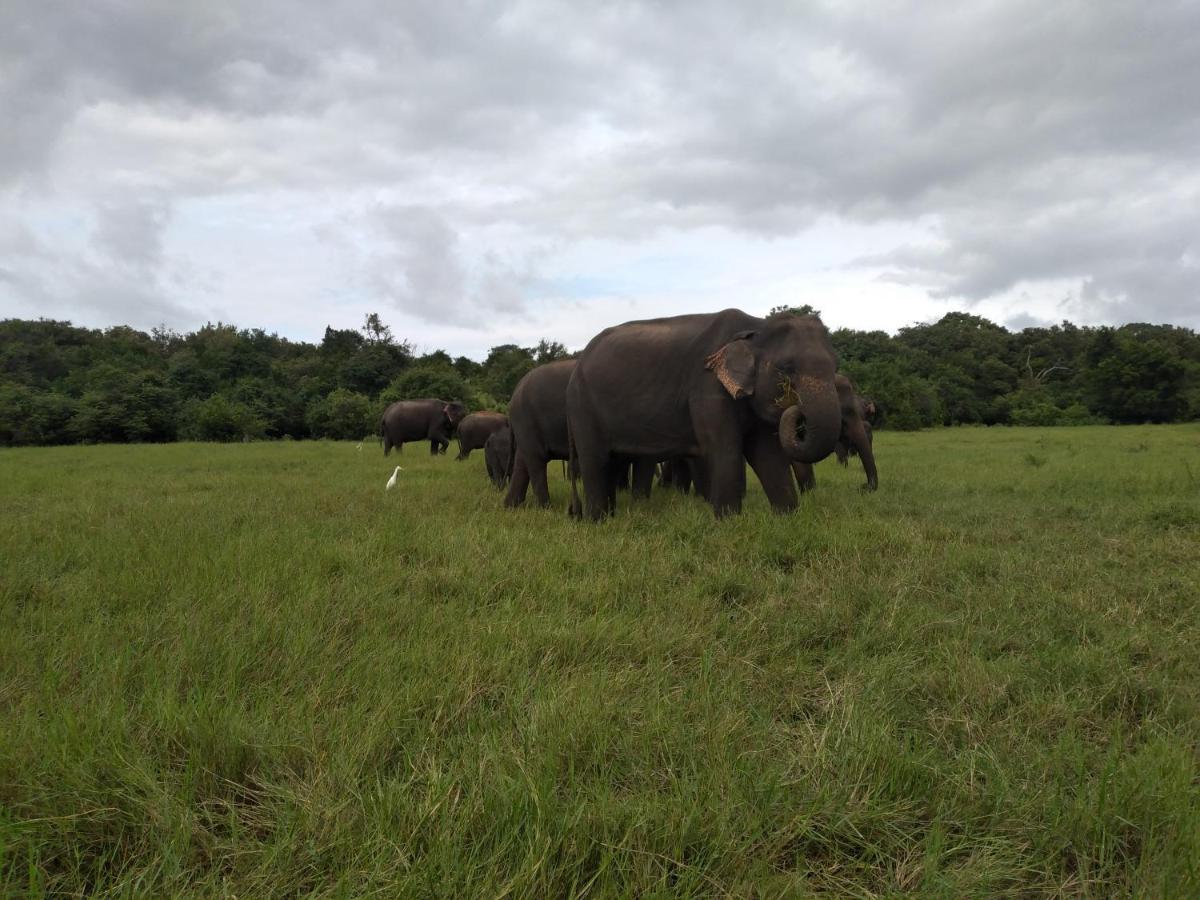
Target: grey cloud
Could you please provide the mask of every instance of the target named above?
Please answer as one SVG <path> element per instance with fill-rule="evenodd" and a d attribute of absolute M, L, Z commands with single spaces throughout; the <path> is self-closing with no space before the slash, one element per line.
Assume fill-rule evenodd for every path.
<path fill-rule="evenodd" d="M 473 264 L 464 256 L 461 237 L 437 212 L 426 207 L 406 205 L 385 205 L 373 209 L 366 217 L 378 247 L 365 253 L 362 268 L 366 273 L 367 289 L 383 299 L 394 308 L 422 319 L 473 327 L 488 327 L 487 314 L 517 315 L 523 308 L 529 275 L 493 251 L 481 254 L 478 262 Z"/>
<path fill-rule="evenodd" d="M 148 328 L 163 322 L 195 322 L 198 314 L 173 298 L 177 291 L 164 289 L 165 281 L 178 275 L 163 253 L 162 233 L 169 219 L 164 205 L 150 201 L 114 202 L 104 204 L 95 211 L 91 239 L 84 246 L 59 246 L 11 217 L 0 217 L 0 304 L 28 316 L 59 316 L 66 308 L 74 311 L 69 315 L 96 324 L 127 324 Z"/>
<path fill-rule="evenodd" d="M 1075 280 L 1074 310 L 1081 319 L 1135 315 L 1199 325 L 1195 153 L 1200 133 L 1193 86 L 1200 82 L 1200 4 L 1007 2 L 931 7 L 918 3 L 804 5 L 787 3 L 455 4 L 220 2 L 10 2 L 0 37 L 0 120 L 16 123 L 0 150 L 0 199 L 22 192 L 68 192 L 81 204 L 101 207 L 94 264 L 119 279 L 121 265 L 165 266 L 158 237 L 169 218 L 194 198 L 286 191 L 311 195 L 318 219 L 330 201 L 344 210 L 382 201 L 375 214 L 346 218 L 342 256 L 360 265 L 363 286 L 409 312 L 470 322 L 472 309 L 515 316 L 537 280 L 531 249 L 597 237 L 642 240 L 664 229 L 729 228 L 760 236 L 793 235 L 831 213 L 860 223 L 936 221 L 937 241 L 862 260 L 933 296 L 972 303 L 1039 281 Z M 102 206 L 121 185 L 156 191 L 149 205 Z M 518 249 L 504 252 L 464 236 L 504 228 Z"/>
<path fill-rule="evenodd" d="M 97 225 L 92 236 L 92 245 L 113 263 L 127 268 L 148 271 L 156 271 L 163 261 L 163 233 L 169 221 L 170 209 L 166 201 L 160 198 L 143 198 L 130 201 L 105 203 L 99 208 Z"/>

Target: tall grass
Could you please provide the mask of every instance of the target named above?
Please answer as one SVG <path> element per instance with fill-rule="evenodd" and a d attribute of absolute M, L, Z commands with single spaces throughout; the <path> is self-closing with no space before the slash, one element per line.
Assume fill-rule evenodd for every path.
<path fill-rule="evenodd" d="M 1200 891 L 1200 428 L 977 429 L 877 435 L 881 490 L 864 495 L 861 470 L 818 465 L 818 488 L 793 516 L 772 516 L 753 478 L 746 514 L 719 522 L 696 500 L 662 492 L 598 527 L 566 519 L 567 485 L 553 472 L 554 510 L 503 510 L 478 453 L 461 465 L 412 444 L 398 461 L 349 442 L 56 448 L 0 452 L 0 894 L 157 895 L 643 896 L 962 895 L 1196 896 Z M 404 466 L 397 490 L 382 489 L 395 461 Z"/>

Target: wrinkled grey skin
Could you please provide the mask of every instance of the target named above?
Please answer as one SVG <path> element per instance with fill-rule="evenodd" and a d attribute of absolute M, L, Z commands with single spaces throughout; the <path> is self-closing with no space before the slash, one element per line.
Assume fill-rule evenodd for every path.
<path fill-rule="evenodd" d="M 431 456 L 445 452 L 456 427 L 466 414 L 466 409 L 461 402 L 427 398 L 422 399 L 398 401 L 388 405 L 381 418 L 380 429 L 385 457 L 394 445 L 402 450 L 402 445 L 407 442 L 429 440 Z"/>
<path fill-rule="evenodd" d="M 456 461 L 461 461 L 468 458 L 472 450 L 482 449 L 490 435 L 508 427 L 508 417 L 502 413 L 490 411 L 482 411 L 468 414 L 458 423 L 457 432 L 459 451 Z"/>
<path fill-rule="evenodd" d="M 656 459 L 685 456 L 702 458 L 709 503 L 718 517 L 740 511 L 745 488 L 745 462 L 755 471 L 774 510 L 793 510 L 798 502 L 790 462 L 816 463 L 834 450 L 842 418 L 835 386 L 836 358 L 825 326 L 814 316 L 790 316 L 761 319 L 733 309 L 715 313 L 631 322 L 601 331 L 582 352 L 566 392 L 573 459 L 577 460 L 585 491 L 584 515 L 595 521 L 614 511 L 616 490 L 611 473 L 613 457 L 628 456 Z"/>
<path fill-rule="evenodd" d="M 497 489 L 503 489 L 511 477 L 511 455 L 512 433 L 508 425 L 490 434 L 485 442 L 483 449 L 487 473 L 489 478 Z"/>
<path fill-rule="evenodd" d="M 841 413 L 841 429 L 834 450 L 837 459 L 843 466 L 848 465 L 848 456 L 857 455 L 861 460 L 867 480 L 863 486 L 863 490 L 874 491 L 878 486 L 878 477 L 873 451 L 873 432 L 869 420 L 877 414 L 874 401 L 859 396 L 852 383 L 846 376 L 838 374 L 835 379 Z M 811 464 L 796 462 L 792 466 L 801 493 L 815 488 L 815 478 Z"/>
<path fill-rule="evenodd" d="M 508 416 L 512 436 L 511 463 L 509 467 L 511 481 L 505 499 L 505 506 L 514 507 L 522 504 L 531 485 L 538 506 L 548 506 L 550 502 L 546 476 L 546 466 L 550 460 L 567 460 L 568 454 L 566 403 L 566 389 L 577 360 L 570 359 L 553 362 L 537 367 L 524 376 L 517 385 L 509 403 Z"/>

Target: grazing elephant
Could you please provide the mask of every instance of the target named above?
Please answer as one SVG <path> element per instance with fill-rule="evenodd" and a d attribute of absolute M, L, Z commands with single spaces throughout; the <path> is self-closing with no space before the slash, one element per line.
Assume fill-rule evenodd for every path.
<path fill-rule="evenodd" d="M 497 489 L 503 489 L 511 476 L 511 461 L 512 431 L 507 425 L 488 436 L 483 448 L 487 474 Z"/>
<path fill-rule="evenodd" d="M 848 465 L 848 456 L 857 455 L 861 459 L 867 480 L 863 490 L 874 491 L 878 486 L 877 470 L 873 454 L 873 431 L 869 420 L 876 410 L 874 402 L 857 394 L 852 383 L 845 375 L 837 374 L 835 381 L 841 412 L 841 429 L 833 451 L 841 465 Z M 801 493 L 815 488 L 815 477 L 810 463 L 794 462 L 793 469 Z"/>
<path fill-rule="evenodd" d="M 536 501 L 540 506 L 548 506 L 550 502 L 546 476 L 546 466 L 550 460 L 568 459 L 568 446 L 566 404 L 566 388 L 578 361 L 570 359 L 544 364 L 532 370 L 517 384 L 509 404 L 509 421 L 512 437 L 509 489 L 505 498 L 505 506 L 516 507 L 523 503 L 531 483 Z"/>
<path fill-rule="evenodd" d="M 594 521 L 615 510 L 615 485 L 610 473 L 613 455 L 653 457 L 701 456 L 709 502 L 718 517 L 740 511 L 745 485 L 745 461 L 754 469 L 774 510 L 791 511 L 798 503 L 790 462 L 817 462 L 832 452 L 841 430 L 841 413 L 835 384 L 836 358 L 827 329 L 816 316 L 792 316 L 761 319 L 731 308 L 722 312 L 632 322 L 607 329 L 591 340 L 581 355 L 567 389 L 567 406 L 573 457 L 584 482 L 586 516 Z"/>
<path fill-rule="evenodd" d="M 483 411 L 466 415 L 458 425 L 457 432 L 459 451 L 456 461 L 466 460 L 472 450 L 484 448 L 489 435 L 508 427 L 508 417 L 500 412 Z"/>
<path fill-rule="evenodd" d="M 687 494 L 694 486 L 697 493 L 701 496 L 706 496 L 702 481 L 701 462 L 698 458 L 690 457 L 674 457 L 661 462 L 660 485 L 664 487 L 672 487 L 680 493 Z"/>
<path fill-rule="evenodd" d="M 457 426 L 467 413 L 462 402 L 424 399 L 396 401 L 388 406 L 381 417 L 380 427 L 385 457 L 395 445 L 402 451 L 402 445 L 407 442 L 429 440 L 431 455 L 444 453 Z"/>

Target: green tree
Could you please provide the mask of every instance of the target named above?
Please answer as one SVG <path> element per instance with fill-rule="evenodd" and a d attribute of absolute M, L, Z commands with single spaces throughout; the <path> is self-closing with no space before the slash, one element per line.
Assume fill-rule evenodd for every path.
<path fill-rule="evenodd" d="M 517 384 L 536 364 L 532 351 L 513 344 L 494 346 L 490 351 L 482 366 L 479 380 L 484 390 L 498 400 L 507 404 Z"/>
<path fill-rule="evenodd" d="M 95 383 L 80 399 L 77 411 L 71 422 L 71 437 L 85 442 L 130 442 L 167 441 L 175 439 L 176 396 L 160 375 L 143 372 L 128 373 L 106 365 L 96 374 Z"/>
<path fill-rule="evenodd" d="M 809 304 L 803 304 L 798 306 L 783 305 L 772 307 L 768 314 L 768 318 L 783 315 L 804 316 L 811 315 L 820 317 L 820 311 Z"/>
<path fill-rule="evenodd" d="M 1128 423 L 1173 421 L 1183 416 L 1188 406 L 1186 387 L 1187 365 L 1172 342 L 1152 331 L 1147 332 L 1138 326 L 1125 326 L 1120 329 L 1100 329 L 1088 351 L 1090 407 L 1115 422 Z"/>
<path fill-rule="evenodd" d="M 266 423 L 247 405 L 218 394 L 203 400 L 193 399 L 186 402 L 181 409 L 177 425 L 178 436 L 184 440 L 229 442 L 262 437 L 266 430 Z"/>
<path fill-rule="evenodd" d="M 450 366 L 418 364 L 407 370 L 394 380 L 380 395 L 380 400 L 384 402 L 407 399 L 435 398 L 445 400 L 462 400 L 467 396 L 468 390 L 467 385 L 455 369 Z"/>
<path fill-rule="evenodd" d="M 378 431 L 378 407 L 367 396 L 338 387 L 324 398 L 313 403 L 309 408 L 307 417 L 310 430 L 315 437 L 350 440 L 358 440 Z"/>

